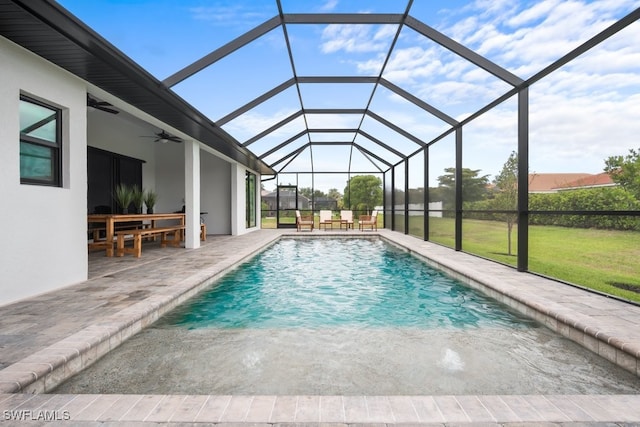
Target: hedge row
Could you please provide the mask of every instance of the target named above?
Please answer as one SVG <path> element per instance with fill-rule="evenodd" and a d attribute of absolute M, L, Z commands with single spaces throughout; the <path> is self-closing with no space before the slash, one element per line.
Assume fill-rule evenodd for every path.
<path fill-rule="evenodd" d="M 588 211 L 592 212 L 605 211 L 640 211 L 640 202 L 629 192 L 619 187 L 600 188 L 565 191 L 556 193 L 534 194 L 529 194 L 529 211 L 552 211 L 556 212 L 569 211 Z M 533 225 L 550 225 L 579 228 L 589 228 L 640 231 L 640 217 L 609 215 L 534 215 L 529 216 L 529 223 Z M 479 219 L 505 221 L 505 214 L 475 213 L 468 213 L 464 217 Z M 476 210 L 493 210 L 493 200 L 489 199 L 465 205 L 465 209 Z"/>

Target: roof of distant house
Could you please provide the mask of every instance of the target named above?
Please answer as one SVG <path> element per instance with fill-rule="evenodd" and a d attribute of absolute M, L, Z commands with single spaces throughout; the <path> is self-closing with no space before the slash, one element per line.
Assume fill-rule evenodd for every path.
<path fill-rule="evenodd" d="M 535 193 L 538 192 L 554 192 L 563 190 L 609 186 L 616 185 L 608 174 L 603 172 L 598 174 L 580 173 L 539 173 L 529 174 L 529 192 Z"/>
<path fill-rule="evenodd" d="M 610 175 L 604 172 L 599 174 L 591 175 L 569 182 L 556 188 L 559 190 L 563 190 L 588 187 L 589 188 L 596 187 L 611 186 L 615 185 L 615 184 Z"/>
<path fill-rule="evenodd" d="M 557 188 L 562 187 L 568 183 L 574 182 L 581 179 L 591 176 L 591 174 L 585 173 L 533 173 L 529 175 L 529 192 L 552 192 L 557 191 Z"/>

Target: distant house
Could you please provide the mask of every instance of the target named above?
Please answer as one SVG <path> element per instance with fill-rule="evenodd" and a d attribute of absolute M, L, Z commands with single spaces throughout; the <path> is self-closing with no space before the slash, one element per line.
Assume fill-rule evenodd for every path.
<path fill-rule="evenodd" d="M 535 173 L 529 175 L 529 193 L 553 193 L 561 191 L 590 188 L 605 187 L 610 187 L 616 185 L 608 174 L 604 173 L 597 174 L 581 173 Z"/>
<path fill-rule="evenodd" d="M 310 206 L 310 202 L 308 198 L 298 193 L 298 202 L 296 207 L 295 192 L 291 191 L 284 191 L 280 190 L 280 209 L 298 209 L 307 210 Z M 261 198 L 263 203 L 268 207 L 264 210 L 271 211 L 277 211 L 277 191 L 270 192 L 266 191 L 262 191 Z"/>
<path fill-rule="evenodd" d="M 592 175 L 575 180 L 565 184 L 557 188 L 557 191 L 562 191 L 578 189 L 591 188 L 608 187 L 612 187 L 616 185 L 609 174 L 603 172 L 603 173 Z"/>
<path fill-rule="evenodd" d="M 333 210 L 337 210 L 337 200 L 327 197 L 315 197 L 314 200 L 314 204 L 313 209 L 315 210 L 326 209 Z"/>

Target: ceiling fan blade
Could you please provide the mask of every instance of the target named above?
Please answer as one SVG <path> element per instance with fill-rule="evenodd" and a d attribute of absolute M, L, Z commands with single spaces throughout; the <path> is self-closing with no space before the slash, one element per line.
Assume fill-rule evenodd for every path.
<path fill-rule="evenodd" d="M 156 133 L 152 136 L 148 135 L 141 136 L 139 137 L 150 138 L 155 138 L 154 142 L 168 143 L 169 141 L 177 143 L 182 143 L 183 139 L 179 137 L 170 134 L 162 130 L 162 131 Z"/>

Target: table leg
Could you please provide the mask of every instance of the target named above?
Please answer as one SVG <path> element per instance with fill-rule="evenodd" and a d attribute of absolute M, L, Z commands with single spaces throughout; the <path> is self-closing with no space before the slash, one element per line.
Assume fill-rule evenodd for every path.
<path fill-rule="evenodd" d="M 106 257 L 113 257 L 114 255 L 113 245 L 114 231 L 114 222 L 113 218 L 108 218 L 105 225 L 106 230 L 105 235 L 107 245 L 106 250 Z"/>

